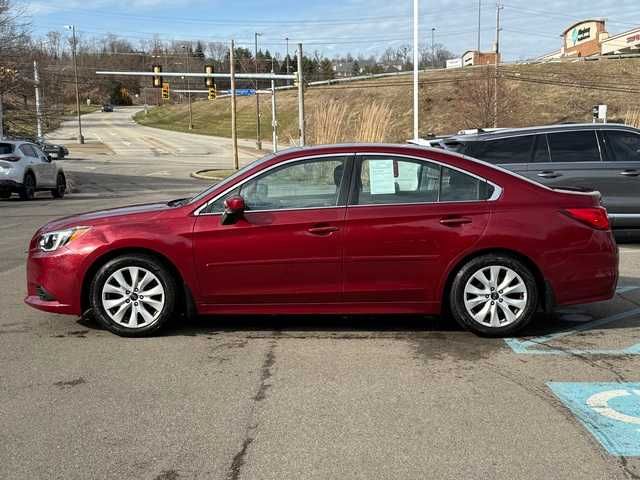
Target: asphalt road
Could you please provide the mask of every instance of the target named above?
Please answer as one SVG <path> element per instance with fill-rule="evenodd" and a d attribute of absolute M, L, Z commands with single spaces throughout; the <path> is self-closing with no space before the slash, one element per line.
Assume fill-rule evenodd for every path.
<path fill-rule="evenodd" d="M 342 317 L 211 317 L 173 324 L 162 337 L 124 340 L 90 322 L 31 310 L 22 303 L 25 292 L 24 258 L 28 242 L 35 229 L 49 219 L 87 210 L 174 197 L 202 189 L 202 183 L 188 177 L 188 164 L 177 166 L 172 154 L 138 162 L 133 154 L 93 155 L 66 163 L 79 191 L 58 202 L 43 196 L 32 202 L 0 200 L 0 478 L 121 479 L 481 479 L 640 479 L 640 456 L 611 454 L 552 391 L 549 382 L 609 382 L 640 382 L 640 356 L 627 349 L 640 340 L 640 247 L 631 244 L 621 247 L 621 292 L 610 302 L 564 309 L 553 316 L 540 316 L 523 339 L 508 343 L 500 339 L 481 339 L 456 327 L 450 319 L 397 316 L 356 318 Z M 169 168 L 172 175 L 148 175 Z M 614 445 L 618 434 L 607 433 Z"/>

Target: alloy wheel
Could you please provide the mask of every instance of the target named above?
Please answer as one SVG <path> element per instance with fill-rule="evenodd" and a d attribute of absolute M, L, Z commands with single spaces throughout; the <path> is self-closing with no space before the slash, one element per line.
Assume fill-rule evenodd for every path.
<path fill-rule="evenodd" d="M 464 290 L 464 304 L 467 312 L 478 324 L 493 328 L 504 327 L 512 324 L 518 320 L 523 314 L 527 305 L 528 295 L 527 288 L 524 281 L 520 275 L 510 268 L 498 265 L 492 265 L 480 269 L 473 274 L 466 283 Z"/>
<path fill-rule="evenodd" d="M 118 270 L 109 276 L 102 288 L 102 305 L 109 318 L 120 326 L 132 329 L 147 327 L 156 321 L 160 315 L 165 305 L 165 291 L 163 285 L 155 274 L 145 268 L 134 266 L 130 266 Z"/>

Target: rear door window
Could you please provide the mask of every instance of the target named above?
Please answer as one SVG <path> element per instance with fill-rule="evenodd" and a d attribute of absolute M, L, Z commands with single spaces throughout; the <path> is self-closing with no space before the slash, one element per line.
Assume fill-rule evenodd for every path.
<path fill-rule="evenodd" d="M 533 163 L 541 163 L 550 162 L 549 149 L 548 147 L 546 135 L 542 134 L 536 136 L 533 155 Z"/>
<path fill-rule="evenodd" d="M 628 132 L 620 131 L 607 131 L 604 133 L 605 143 L 607 146 L 608 161 L 627 162 L 636 162 L 640 161 L 640 135 Z"/>
<path fill-rule="evenodd" d="M 552 162 L 600 162 L 601 158 L 595 131 L 591 130 L 578 131 L 554 133 L 548 134 L 548 139 Z"/>
<path fill-rule="evenodd" d="M 490 163 L 495 164 L 529 163 L 531 158 L 534 140 L 534 135 L 524 135 L 515 137 L 499 139 L 482 142 L 478 142 L 478 146 L 474 150 L 477 158 Z"/>

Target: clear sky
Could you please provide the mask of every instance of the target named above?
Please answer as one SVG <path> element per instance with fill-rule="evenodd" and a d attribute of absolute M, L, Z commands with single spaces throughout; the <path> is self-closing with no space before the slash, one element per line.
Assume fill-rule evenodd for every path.
<path fill-rule="evenodd" d="M 290 37 L 290 43 L 303 42 L 306 54 L 315 50 L 330 57 L 348 52 L 365 55 L 378 54 L 387 48 L 410 44 L 412 37 L 412 0 L 325 0 L 321 1 L 225 0 L 20 0 L 31 17 L 33 35 L 42 35 L 51 30 L 64 31 L 65 24 L 74 24 L 84 38 L 112 33 L 127 38 L 135 44 L 142 39 L 151 39 L 155 33 L 165 40 L 183 40 L 226 41 L 233 38 L 242 46 L 253 46 L 253 31 L 261 32 L 260 45 L 273 51 L 284 52 L 285 37 Z M 534 57 L 559 48 L 561 32 L 573 22 L 588 18 L 606 18 L 609 33 L 618 33 L 640 26 L 640 0 L 503 0 L 501 45 L 505 61 Z M 477 46 L 478 0 L 420 0 L 420 42 L 423 47 L 431 44 L 431 29 L 436 27 L 435 42 L 443 44 L 457 55 Z M 481 45 L 483 50 L 491 49 L 495 38 L 495 0 L 482 0 Z"/>

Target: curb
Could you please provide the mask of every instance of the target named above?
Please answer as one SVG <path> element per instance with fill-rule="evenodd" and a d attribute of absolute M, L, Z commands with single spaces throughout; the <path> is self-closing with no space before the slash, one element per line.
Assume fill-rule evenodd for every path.
<path fill-rule="evenodd" d="M 190 176 L 193 178 L 204 180 L 213 181 L 218 181 L 222 180 L 222 178 L 218 176 L 211 176 L 207 175 L 207 172 L 215 172 L 219 170 L 206 169 L 192 172 L 191 171 Z"/>

